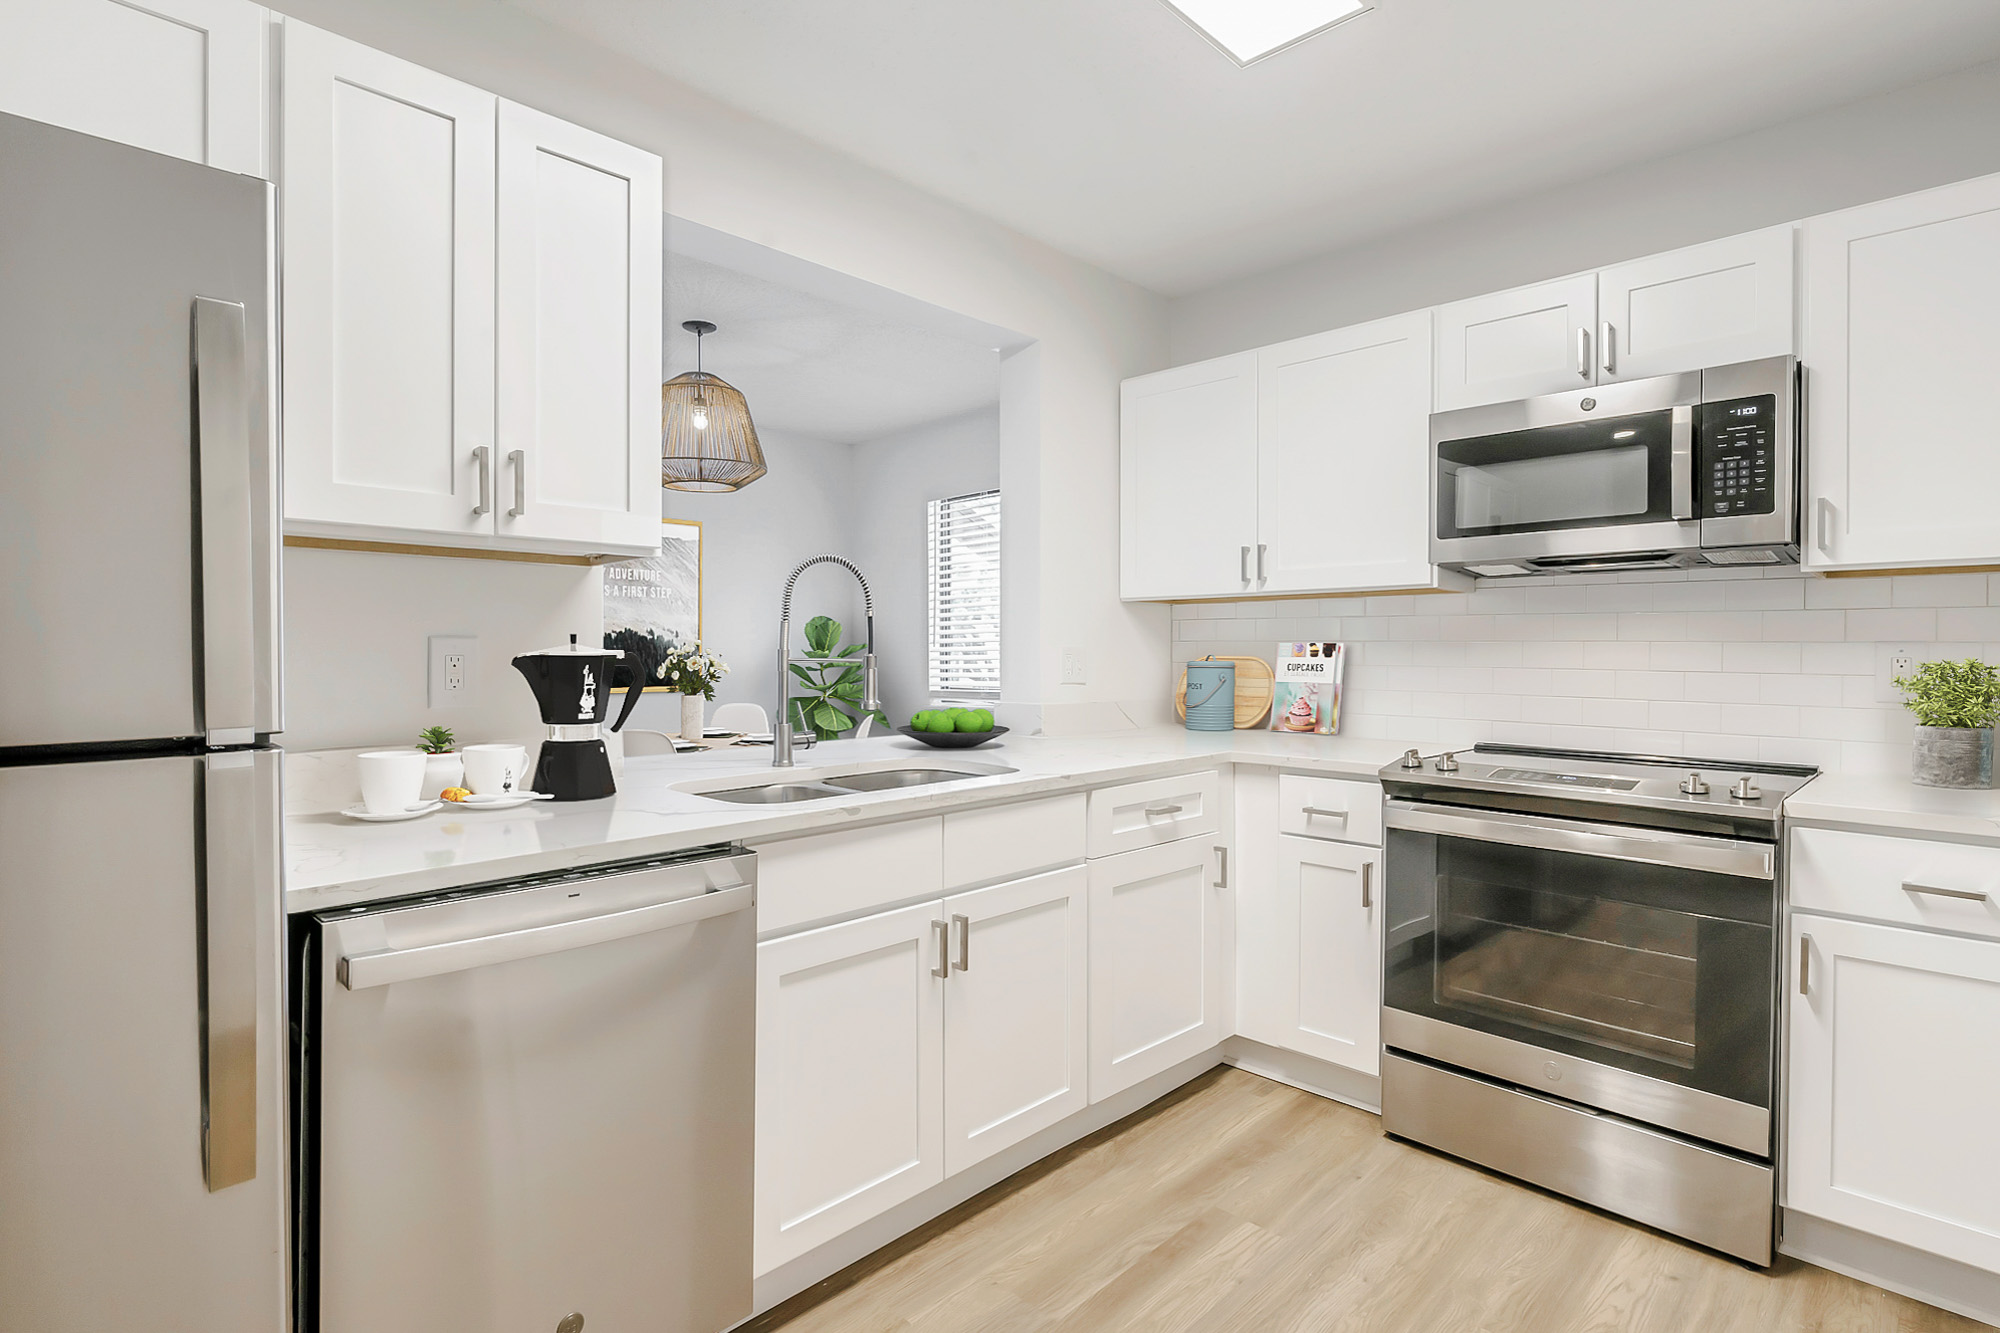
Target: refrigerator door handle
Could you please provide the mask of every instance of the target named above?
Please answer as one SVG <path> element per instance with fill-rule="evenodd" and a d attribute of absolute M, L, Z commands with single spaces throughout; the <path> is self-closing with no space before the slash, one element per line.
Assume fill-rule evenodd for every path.
<path fill-rule="evenodd" d="M 261 894 L 277 891 L 268 874 L 260 874 L 260 829 L 277 817 L 276 779 L 279 756 L 276 751 L 240 751 L 203 755 L 201 847 L 199 858 L 198 994 L 201 1012 L 202 1157 L 206 1186 L 211 1193 L 255 1178 L 257 1171 L 258 1115 L 258 940 Z"/>
<path fill-rule="evenodd" d="M 246 359 L 246 310 L 241 304 L 198 296 L 193 302 L 193 381 L 199 502 L 200 592 L 203 727 L 211 746 L 254 744 L 257 727 L 256 600 L 254 561 L 252 438 Z"/>

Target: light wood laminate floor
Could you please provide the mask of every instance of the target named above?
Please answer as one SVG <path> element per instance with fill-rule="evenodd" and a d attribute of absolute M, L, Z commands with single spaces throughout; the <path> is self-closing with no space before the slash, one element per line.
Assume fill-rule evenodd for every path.
<path fill-rule="evenodd" d="M 1168 1330 L 1409 1330 L 1427 1333 L 1751 1333 L 1980 1330 L 1986 1326 L 1786 1258 L 1768 1274 L 1382 1135 L 1377 1117 L 1235 1069 L 1218 1069 L 1135 1115 L 1043 1161 L 746 1326 L 757 1333 L 921 1333 Z"/>

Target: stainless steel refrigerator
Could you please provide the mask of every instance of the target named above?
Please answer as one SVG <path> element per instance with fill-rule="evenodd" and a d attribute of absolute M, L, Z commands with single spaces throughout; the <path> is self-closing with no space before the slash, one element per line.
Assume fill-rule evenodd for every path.
<path fill-rule="evenodd" d="M 53 1333 L 279 1333 L 286 1320 L 279 827 L 278 556 L 271 344 L 273 192 L 269 184 L 0 114 L 0 855 L 0 1328 Z"/>

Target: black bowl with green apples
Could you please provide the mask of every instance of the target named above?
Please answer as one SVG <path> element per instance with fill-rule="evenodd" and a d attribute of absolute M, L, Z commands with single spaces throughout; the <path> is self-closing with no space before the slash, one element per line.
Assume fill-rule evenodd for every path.
<path fill-rule="evenodd" d="M 972 748 L 991 741 L 1007 733 L 1008 728 L 994 725 L 991 712 L 984 709 L 925 709 L 914 715 L 908 725 L 895 728 L 900 734 L 935 748 Z"/>

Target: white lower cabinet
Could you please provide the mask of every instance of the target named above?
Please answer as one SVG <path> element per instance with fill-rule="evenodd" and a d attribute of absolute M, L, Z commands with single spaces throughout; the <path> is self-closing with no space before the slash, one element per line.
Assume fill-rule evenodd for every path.
<path fill-rule="evenodd" d="M 1210 843 L 1192 839 L 1094 860 L 1089 865 L 1090 1100 L 1097 1102 L 1216 1045 L 1223 1038 L 1224 912 L 1230 908 Z"/>
<path fill-rule="evenodd" d="M 2000 942 L 1801 914 L 1792 923 L 1786 1207 L 1987 1270 L 2000 1270 L 2000 1061 L 1993 1058 L 1993 1034 L 2000 1031 Z"/>
<path fill-rule="evenodd" d="M 1380 854 L 1377 848 L 1292 836 L 1279 837 L 1278 876 L 1272 906 L 1280 929 L 1266 963 L 1271 984 L 1285 1002 L 1282 1029 L 1275 1044 L 1373 1076 L 1379 1074 L 1380 984 L 1379 900 Z"/>
<path fill-rule="evenodd" d="M 945 980 L 942 902 L 930 902 L 763 942 L 758 946 L 755 1270 L 760 1276 L 943 1180 L 945 1168 L 944 1059 Z"/>
<path fill-rule="evenodd" d="M 947 1174 L 959 1172 L 1084 1108 L 1088 1102 L 1088 874 L 1080 865 L 949 897 L 943 905 L 951 937 L 951 978 L 945 989 L 945 1167 Z"/>

